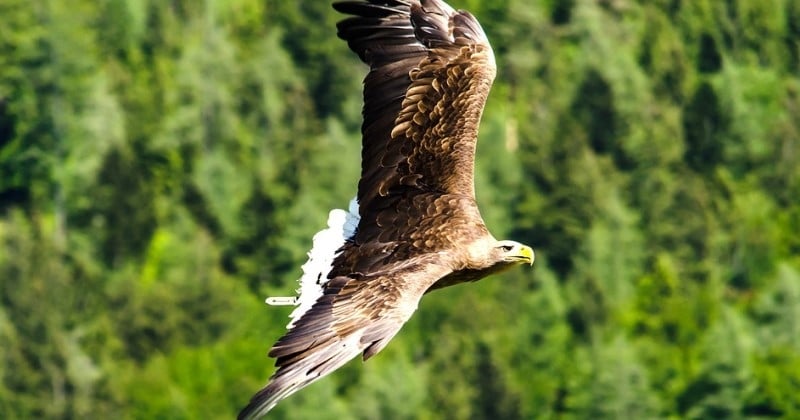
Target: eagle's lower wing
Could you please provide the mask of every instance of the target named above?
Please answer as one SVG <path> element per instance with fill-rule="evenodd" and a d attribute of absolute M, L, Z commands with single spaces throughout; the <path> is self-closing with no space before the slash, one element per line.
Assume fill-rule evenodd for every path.
<path fill-rule="evenodd" d="M 474 157 L 479 120 L 495 74 L 495 62 L 489 42 L 476 19 L 469 12 L 455 10 L 441 0 L 371 0 L 338 2 L 333 5 L 338 11 L 352 15 L 338 24 L 338 33 L 371 69 L 364 81 L 362 169 L 358 192 L 358 200 L 362 216 L 385 206 L 374 202 L 399 191 L 420 191 L 456 194 L 474 197 L 473 181 Z"/>
<path fill-rule="evenodd" d="M 269 356 L 276 358 L 277 370 L 264 388 L 254 395 L 249 404 L 239 415 L 239 419 L 250 419 L 262 416 L 280 401 L 309 384 L 330 373 L 361 353 L 365 360 L 381 350 L 416 310 L 419 300 L 429 286 L 442 277 L 450 273 L 450 269 L 432 255 L 388 265 L 378 273 L 335 277 L 328 282 L 321 297 L 270 350 Z"/>

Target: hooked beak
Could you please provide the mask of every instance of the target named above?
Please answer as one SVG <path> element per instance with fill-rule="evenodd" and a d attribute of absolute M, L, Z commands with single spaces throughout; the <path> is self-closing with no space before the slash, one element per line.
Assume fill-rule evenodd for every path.
<path fill-rule="evenodd" d="M 528 246 L 522 245 L 519 250 L 519 252 L 512 257 L 523 263 L 526 263 L 532 266 L 536 257 L 532 248 Z"/>

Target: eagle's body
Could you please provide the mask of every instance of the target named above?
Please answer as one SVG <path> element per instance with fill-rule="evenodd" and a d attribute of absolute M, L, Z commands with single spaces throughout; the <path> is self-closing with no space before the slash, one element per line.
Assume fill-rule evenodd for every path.
<path fill-rule="evenodd" d="M 371 0 L 334 3 L 334 9 L 353 16 L 338 23 L 339 34 L 371 69 L 364 81 L 362 171 L 357 196 L 348 213 L 332 211 L 328 228 L 317 234 L 303 274 L 299 300 L 287 333 L 272 347 L 269 356 L 276 358 L 277 371 L 240 414 L 240 418 L 253 418 L 265 414 L 280 400 L 334 370 L 361 353 L 365 360 L 381 350 L 415 311 L 422 296 L 430 290 L 478 279 L 518 264 L 534 262 L 532 249 L 514 241 L 497 241 L 487 230 L 475 201 L 473 171 L 479 121 L 496 71 L 492 50 L 478 22 L 467 12 L 454 10 L 441 0 Z M 328 240 L 341 234 L 338 242 Z"/>

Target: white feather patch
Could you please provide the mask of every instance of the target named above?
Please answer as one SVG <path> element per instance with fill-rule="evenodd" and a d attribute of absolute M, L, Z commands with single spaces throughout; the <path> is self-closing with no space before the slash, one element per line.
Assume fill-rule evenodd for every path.
<path fill-rule="evenodd" d="M 357 199 L 353 198 L 350 202 L 348 211 L 336 209 L 330 211 L 327 224 L 329 226 L 314 235 L 312 248 L 308 253 L 308 260 L 301 266 L 303 274 L 299 280 L 298 297 L 273 297 L 267 298 L 266 302 L 271 305 L 297 305 L 290 315 L 291 320 L 286 329 L 291 329 L 304 313 L 309 310 L 322 294 L 324 286 L 329 280 L 327 276 L 331 271 L 333 260 L 338 256 L 338 252 L 343 244 L 354 235 L 360 219 Z"/>

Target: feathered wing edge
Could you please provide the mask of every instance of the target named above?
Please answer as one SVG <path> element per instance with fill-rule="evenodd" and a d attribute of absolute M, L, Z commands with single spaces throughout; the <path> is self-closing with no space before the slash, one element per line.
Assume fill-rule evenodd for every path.
<path fill-rule="evenodd" d="M 265 387 L 253 396 L 249 404 L 240 413 L 237 419 L 255 419 L 264 415 L 283 399 L 332 372 L 360 354 L 366 360 L 383 349 L 415 311 L 420 298 L 432 283 L 451 272 L 451 268 L 434 253 L 419 258 L 388 265 L 380 272 L 351 277 L 341 276 L 331 279 L 326 286 L 322 295 L 316 302 L 272 348 L 269 355 L 276 358 L 277 369 Z"/>
<path fill-rule="evenodd" d="M 364 80 L 364 99 L 362 133 L 362 170 L 357 196 L 363 212 L 384 210 L 383 198 L 396 192 L 409 190 L 440 191 L 473 195 L 473 162 L 478 122 L 496 70 L 492 49 L 478 21 L 466 11 L 457 11 L 441 0 L 404 1 L 400 0 L 353 0 L 334 3 L 334 9 L 350 16 L 337 23 L 338 35 L 371 68 Z"/>
<path fill-rule="evenodd" d="M 345 341 L 333 341 L 317 348 L 314 353 L 306 357 L 290 367 L 285 369 L 279 369 L 270 379 L 267 385 L 254 395 L 248 405 L 239 413 L 237 420 L 261 418 L 281 401 L 299 390 L 333 371 L 358 355 L 360 351 L 357 336 L 352 335 Z"/>

